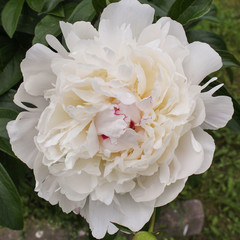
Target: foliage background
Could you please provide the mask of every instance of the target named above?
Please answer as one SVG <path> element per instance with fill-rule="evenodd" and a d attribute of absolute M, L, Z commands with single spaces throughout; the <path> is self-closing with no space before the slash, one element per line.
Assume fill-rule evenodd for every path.
<path fill-rule="evenodd" d="M 240 135 L 226 128 L 212 133 L 215 139 L 217 147 L 215 154 L 214 162 L 210 169 L 205 174 L 197 176 L 192 176 L 189 180 L 184 190 L 175 201 L 170 204 L 174 205 L 176 201 L 191 199 L 200 199 L 203 203 L 205 214 L 205 222 L 203 231 L 201 235 L 182 238 L 192 240 L 212 240 L 216 239 L 225 240 L 235 240 L 239 239 L 240 233 L 240 202 L 239 198 L 240 190 Z M 57 8 L 50 5 L 49 13 L 44 17 L 40 14 L 36 14 L 25 4 L 23 8 L 23 13 L 20 17 L 16 32 L 11 40 L 6 34 L 2 26 L 0 29 L 0 82 L 0 94 L 7 88 L 17 89 L 19 80 L 22 78 L 18 67 L 20 61 L 24 56 L 26 50 L 34 43 L 39 42 L 46 43 L 44 39 L 45 33 L 59 34 L 58 20 L 68 18 L 72 23 L 77 19 L 79 10 L 74 10 L 78 1 L 71 1 L 64 13 L 62 6 L 69 1 L 59 1 L 53 0 L 52 3 L 56 3 Z M 58 206 L 52 206 L 47 202 L 39 198 L 34 191 L 34 179 L 31 171 L 21 162 L 8 153 L 9 148 L 3 128 L 5 122 L 10 119 L 14 119 L 19 109 L 12 106 L 11 99 L 14 90 L 10 90 L 7 94 L 0 96 L 0 127 L 1 132 L 0 136 L 1 154 L 0 162 L 5 168 L 12 179 L 19 193 L 22 202 L 24 221 L 31 219 L 39 221 L 47 220 L 55 226 L 67 229 L 70 233 L 72 239 L 74 239 L 80 229 L 88 229 L 83 219 L 74 214 L 64 214 Z M 214 32 L 219 35 L 224 39 L 229 50 L 234 54 L 237 59 L 240 59 L 240 50 L 239 46 L 240 38 L 240 0 L 215 0 L 218 11 L 219 22 L 203 21 L 194 28 L 208 30 Z M 233 68 L 232 71 L 228 71 L 222 70 L 217 73 L 220 81 L 224 82 L 226 87 L 235 98 L 240 102 L 240 72 L 238 68 Z M 88 10 L 81 13 L 83 20 L 92 20 L 97 24 L 97 20 Z M 8 62 L 12 60 L 12 64 L 7 71 L 2 71 Z M 12 110 L 7 112 L 3 109 L 8 103 Z M 2 8 L 8 1 L 0 0 L 0 8 Z M 35 28 L 36 24 L 40 22 L 42 23 Z M 168 240 L 163 234 L 162 239 Z M 38 3 L 30 0 L 26 2 Z M 40 5 L 35 5 L 36 10 Z M 2 47 L 7 45 L 7 49 Z M 14 33 L 9 32 L 10 36 Z"/>

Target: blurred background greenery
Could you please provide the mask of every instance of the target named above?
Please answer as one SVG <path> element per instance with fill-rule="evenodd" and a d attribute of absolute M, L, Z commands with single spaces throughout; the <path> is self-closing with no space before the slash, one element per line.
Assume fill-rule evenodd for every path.
<path fill-rule="evenodd" d="M 171 205 L 180 200 L 197 199 L 201 200 L 203 204 L 205 215 L 205 221 L 203 230 L 201 234 L 196 236 L 177 238 L 169 238 L 172 240 L 180 239 L 193 240 L 213 240 L 217 239 L 224 240 L 236 240 L 240 239 L 240 202 L 239 198 L 240 192 L 240 134 L 235 133 L 226 128 L 216 132 L 211 132 L 216 142 L 217 147 L 213 163 L 210 169 L 202 175 L 192 176 L 187 183 L 185 189 Z M 74 239 L 77 235 L 79 230 L 87 227 L 84 221 L 80 216 L 73 214 L 64 214 L 58 206 L 53 206 L 36 195 L 38 194 L 33 191 L 34 187 L 34 179 L 31 172 L 23 163 L 2 153 L 1 162 L 5 167 L 12 178 L 18 189 L 23 205 L 24 220 L 29 220 L 33 219 L 40 222 L 46 220 L 54 226 L 63 228 L 68 230 L 70 234 L 70 238 Z M 200 29 L 209 30 L 216 33 L 222 37 L 225 41 L 229 50 L 234 54 L 237 59 L 240 59 L 240 0 L 214 0 L 218 10 L 219 22 L 215 22 L 205 21 L 196 26 L 196 29 Z M 232 68 L 234 76 L 233 81 L 229 78 L 229 73 L 223 69 L 217 73 L 220 82 L 224 82 L 226 87 L 235 98 L 240 102 L 240 71 L 236 68 Z M 166 240 L 169 239 L 163 235 L 161 239 Z M 22 179 L 21 183 L 18 179 Z"/>

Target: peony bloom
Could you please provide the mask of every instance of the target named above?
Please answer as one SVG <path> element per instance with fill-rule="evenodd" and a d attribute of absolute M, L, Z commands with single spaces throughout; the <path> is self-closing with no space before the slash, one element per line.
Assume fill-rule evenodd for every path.
<path fill-rule="evenodd" d="M 36 190 L 39 196 L 54 204 L 58 203 L 64 212 L 68 213 L 72 211 L 83 216 L 89 222 L 93 235 L 97 238 L 103 238 L 106 232 L 113 234 L 118 230 L 111 222 L 124 225 L 134 231 L 139 231 L 150 218 L 155 208 L 166 204 L 173 200 L 182 190 L 188 177 L 193 174 L 199 174 L 205 172 L 211 164 L 215 147 L 214 140 L 204 129 L 216 129 L 224 127 L 233 114 L 233 106 L 230 98 L 225 96 L 212 97 L 214 93 L 222 84 L 207 92 L 203 90 L 215 77 L 203 86 L 198 85 L 207 75 L 222 67 L 221 57 L 207 44 L 199 42 L 189 44 L 182 25 L 165 16 L 152 25 L 154 10 L 149 5 L 141 4 L 136 0 L 123 0 L 107 6 L 102 14 L 98 31 L 88 22 L 77 22 L 73 24 L 61 22 L 60 25 L 69 51 L 64 48 L 54 36 L 47 35 L 46 39 L 55 52 L 40 44 L 34 45 L 27 53 L 21 65 L 24 80 L 14 98 L 15 103 L 26 110 L 20 113 L 16 120 L 8 123 L 7 128 L 14 153 L 33 170 L 36 180 Z M 33 104 L 26 107 L 25 102 Z"/>

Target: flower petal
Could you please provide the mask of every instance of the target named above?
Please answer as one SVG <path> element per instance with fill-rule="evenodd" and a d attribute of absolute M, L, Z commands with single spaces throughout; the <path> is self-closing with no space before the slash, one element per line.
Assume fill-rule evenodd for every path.
<path fill-rule="evenodd" d="M 56 80 L 56 76 L 53 73 L 51 69 L 51 62 L 53 58 L 57 58 L 60 56 L 59 55 L 55 53 L 48 48 L 41 44 L 34 44 L 28 51 L 26 55 L 26 58 L 22 61 L 21 66 L 21 70 L 23 75 L 24 81 L 24 86 L 27 92 L 32 95 L 35 96 L 43 95 L 45 90 L 52 88 Z"/>
<path fill-rule="evenodd" d="M 154 201 L 143 203 L 137 203 L 133 200 L 129 194 L 119 195 L 115 195 L 114 201 L 110 205 L 106 205 L 99 201 L 94 201 L 90 200 L 84 207 L 81 211 L 81 215 L 83 215 L 89 223 L 93 236 L 98 239 L 103 238 L 107 231 L 112 234 L 119 230 L 110 222 L 115 222 L 119 224 L 123 225 L 129 228 L 134 231 L 140 230 L 150 218 L 154 209 Z"/>
<path fill-rule="evenodd" d="M 196 174 L 200 174 L 206 171 L 210 166 L 212 162 L 215 149 L 215 144 L 213 139 L 209 134 L 204 131 L 199 127 L 197 129 L 196 127 L 193 131 L 194 136 L 198 142 L 202 145 L 204 153 L 204 159 L 200 167 L 195 173 Z"/>
<path fill-rule="evenodd" d="M 201 94 L 201 99 L 202 97 L 205 106 L 206 112 L 206 116 L 205 120 L 201 126 L 204 129 L 213 129 L 213 130 L 224 127 L 227 123 L 232 117 L 234 111 L 233 106 L 233 104 L 231 98 L 226 96 L 219 96 L 215 97 L 211 96 L 212 95 L 207 92 Z"/>
<path fill-rule="evenodd" d="M 190 50 L 190 55 L 186 57 L 183 63 L 184 70 L 189 82 L 190 82 L 197 85 L 209 74 L 218 70 L 222 67 L 222 62 L 221 58 L 218 53 L 213 50 L 208 44 L 200 42 L 194 42 L 190 44 L 186 47 Z"/>
<path fill-rule="evenodd" d="M 201 166 L 204 159 L 204 155 L 202 147 L 199 142 L 195 139 L 193 133 L 190 131 L 180 138 L 178 146 L 176 150 L 175 151 L 175 155 L 178 161 L 181 165 L 181 168 L 179 173 L 178 174 L 178 179 L 186 178 L 187 177 L 195 173 L 200 167 Z"/>
<path fill-rule="evenodd" d="M 155 205 L 155 207 L 159 207 L 165 205 L 170 202 L 174 200 L 183 189 L 187 180 L 187 178 L 179 180 L 178 180 L 175 182 L 166 187 L 164 191 L 157 199 Z"/>
<path fill-rule="evenodd" d="M 47 105 L 48 104 L 46 100 L 41 96 L 32 96 L 27 93 L 24 87 L 24 83 L 22 83 L 19 87 L 16 94 L 14 96 L 14 103 L 20 107 L 26 110 L 31 111 L 42 111 Z M 33 104 L 36 108 L 32 107 L 28 107 L 22 103 L 29 103 Z"/>
<path fill-rule="evenodd" d="M 110 20 L 113 24 L 114 25 L 121 27 L 122 24 L 126 24 L 126 25 L 130 24 L 131 30 L 132 28 L 133 36 L 137 38 L 140 33 L 141 33 L 143 29 L 152 23 L 154 15 L 154 9 L 148 5 L 144 4 L 140 4 L 137 0 L 122 0 L 121 2 L 109 4 L 104 10 L 101 16 L 101 20 L 106 19 Z"/>
<path fill-rule="evenodd" d="M 28 112 L 21 112 L 18 116 L 16 120 L 12 121 L 10 121 L 7 125 L 7 129 L 10 139 L 10 141 L 13 151 L 16 155 L 18 157 L 25 163 L 26 163 L 28 167 L 32 169 L 33 167 L 34 162 L 39 151 L 36 147 L 34 142 L 34 138 L 38 133 L 36 129 L 36 126 L 38 122 L 40 114 L 37 112 L 32 113 Z"/>

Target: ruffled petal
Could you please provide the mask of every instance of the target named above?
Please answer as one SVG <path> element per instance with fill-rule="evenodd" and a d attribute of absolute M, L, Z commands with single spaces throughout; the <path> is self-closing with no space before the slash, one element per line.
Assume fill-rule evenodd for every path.
<path fill-rule="evenodd" d="M 215 97 L 211 96 L 212 95 L 207 92 L 201 94 L 201 99 L 202 97 L 205 106 L 206 112 L 206 116 L 205 120 L 201 126 L 204 129 L 213 129 L 213 130 L 224 127 L 227 123 L 232 117 L 234 111 L 233 106 L 233 104 L 231 98 L 226 96 L 219 96 Z"/>
<path fill-rule="evenodd" d="M 28 167 L 32 169 L 33 167 L 34 162 L 39 151 L 36 147 L 34 142 L 34 138 L 38 133 L 36 129 L 36 126 L 38 122 L 40 114 L 37 112 L 21 112 L 18 116 L 16 120 L 12 121 L 10 121 L 7 125 L 7 129 L 10 139 L 11 146 L 13 151 L 16 155 L 19 158 L 25 163 L 26 163 Z"/>
<path fill-rule="evenodd" d="M 82 216 L 84 216 L 89 223 L 90 227 L 93 236 L 98 239 L 103 238 L 107 231 L 112 234 L 119 230 L 110 222 L 115 222 L 119 224 L 123 225 L 129 228 L 133 231 L 139 231 L 150 218 L 154 209 L 154 201 L 143 203 L 136 203 L 128 193 L 123 195 L 115 195 L 114 201 L 110 205 L 106 205 L 99 201 L 94 201 L 90 200 L 86 204 L 82 210 L 80 210 Z"/>
<path fill-rule="evenodd" d="M 180 179 L 185 178 L 193 174 L 199 169 L 203 162 L 204 158 L 204 154 L 202 146 L 200 144 L 195 138 L 192 132 L 190 131 L 180 138 L 178 146 L 176 150 L 175 151 L 175 155 L 178 161 L 181 165 L 181 168 L 179 173 L 178 174 L 178 179 Z"/>
<path fill-rule="evenodd" d="M 109 19 L 112 24 L 121 27 L 124 23 L 126 26 L 130 24 L 131 30 L 132 28 L 133 35 L 137 38 L 144 28 L 151 24 L 153 20 L 154 14 L 154 9 L 148 5 L 144 4 L 140 4 L 137 0 L 122 0 L 121 2 L 109 4 L 104 10 L 101 16 L 101 21 L 104 19 Z"/>
<path fill-rule="evenodd" d="M 189 82 L 190 82 L 194 85 L 198 85 L 207 75 L 218 70 L 222 67 L 222 62 L 221 58 L 218 53 L 211 48 L 208 44 L 200 42 L 193 42 L 187 46 L 190 52 L 189 56 L 187 56 L 183 62 L 183 66 L 185 74 L 187 77 Z"/>
<path fill-rule="evenodd" d="M 48 103 L 42 96 L 32 96 L 26 92 L 25 88 L 24 87 L 24 83 L 22 83 L 19 87 L 16 94 L 14 96 L 14 103 L 20 107 L 26 110 L 31 111 L 36 111 L 40 112 L 41 111 L 47 107 Z M 28 107 L 23 103 L 29 103 L 35 105 L 32 107 Z"/>
<path fill-rule="evenodd" d="M 204 131 L 199 127 L 194 129 L 193 128 L 193 132 L 194 136 L 199 143 L 200 143 L 203 148 L 204 154 L 204 159 L 200 167 L 195 173 L 196 174 L 200 174 L 206 171 L 210 166 L 212 162 L 215 149 L 215 144 L 213 139 L 209 134 Z"/>
<path fill-rule="evenodd" d="M 184 46 L 188 44 L 188 43 L 184 29 L 182 25 L 168 17 L 162 17 L 154 24 L 150 25 L 143 30 L 139 37 L 138 42 L 142 44 L 145 44 L 151 42 L 155 40 L 163 41 L 166 37 L 168 35 L 170 35 L 176 37 L 183 45 Z"/>
<path fill-rule="evenodd" d="M 51 62 L 53 58 L 57 58 L 60 56 L 59 55 L 55 53 L 45 46 L 41 44 L 34 44 L 28 51 L 26 55 L 26 58 L 22 61 L 21 66 L 21 70 L 23 75 L 24 81 L 24 86 L 27 92 L 32 95 L 35 96 L 43 95 L 45 90 L 52 88 L 56 80 L 56 76 L 54 74 L 51 69 Z"/>
<path fill-rule="evenodd" d="M 166 187 L 164 191 L 157 199 L 155 205 L 155 207 L 159 207 L 165 205 L 174 200 L 183 189 L 187 180 L 187 178 L 179 180 L 178 180 L 175 182 Z"/>

